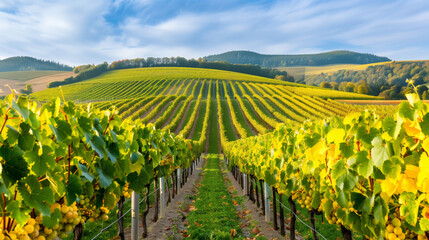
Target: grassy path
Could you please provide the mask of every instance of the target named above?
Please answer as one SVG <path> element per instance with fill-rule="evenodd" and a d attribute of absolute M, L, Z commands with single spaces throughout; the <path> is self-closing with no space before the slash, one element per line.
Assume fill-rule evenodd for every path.
<path fill-rule="evenodd" d="M 241 236 L 241 229 L 239 226 L 239 220 L 237 216 L 235 207 L 231 196 L 224 183 L 222 172 L 220 168 L 220 159 L 215 155 L 209 155 L 204 170 L 203 179 L 199 188 L 195 204 L 195 211 L 191 211 L 187 218 L 189 223 L 188 232 L 188 236 L 192 239 L 231 239 L 231 232 L 237 237 Z"/>

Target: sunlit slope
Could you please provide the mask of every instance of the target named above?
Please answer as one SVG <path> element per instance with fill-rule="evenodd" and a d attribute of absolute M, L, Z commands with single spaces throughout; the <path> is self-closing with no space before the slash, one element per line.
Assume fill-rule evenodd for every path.
<path fill-rule="evenodd" d="M 315 88 L 310 86 L 271 79 L 252 75 L 226 71 L 209 69 L 170 67 L 163 67 L 161 68 L 148 68 L 130 69 L 110 71 L 95 78 L 73 84 L 62 86 L 63 93 L 66 100 L 77 100 L 81 101 L 96 100 L 111 100 L 126 99 L 154 95 L 177 95 L 179 94 L 190 95 L 192 86 L 188 88 L 189 83 L 193 85 L 198 84 L 197 88 L 201 87 L 202 80 L 238 81 L 259 84 L 272 84 L 305 88 L 310 88 L 307 90 L 317 92 L 319 88 Z M 34 97 L 40 100 L 45 100 L 61 96 L 59 88 L 53 88 L 32 94 Z M 371 99 L 374 97 L 360 94 L 337 92 L 346 99 Z M 330 98 L 330 93 L 320 96 L 326 98 Z M 207 98 L 207 93 L 203 92 L 203 97 Z M 197 93 L 193 95 L 197 98 Z"/>

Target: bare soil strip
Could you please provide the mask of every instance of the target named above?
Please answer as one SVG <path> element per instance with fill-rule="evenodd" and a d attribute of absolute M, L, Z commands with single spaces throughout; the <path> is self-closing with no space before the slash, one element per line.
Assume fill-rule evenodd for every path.
<path fill-rule="evenodd" d="M 149 121 L 149 123 L 154 123 L 162 114 L 163 113 L 164 113 L 167 108 L 172 104 L 174 100 L 171 101 L 167 104 L 158 112 L 156 116 Z"/>

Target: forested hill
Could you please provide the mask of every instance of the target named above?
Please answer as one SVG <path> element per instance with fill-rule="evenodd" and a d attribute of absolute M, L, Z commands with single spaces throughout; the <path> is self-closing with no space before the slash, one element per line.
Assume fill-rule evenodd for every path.
<path fill-rule="evenodd" d="M 206 56 L 204 59 L 211 62 L 218 61 L 224 61 L 235 64 L 255 64 L 264 67 L 270 67 L 274 68 L 276 67 L 299 66 L 318 66 L 334 64 L 366 64 L 370 63 L 390 61 L 390 59 L 386 57 L 381 57 L 371 54 L 366 54 L 347 51 L 336 51 L 314 54 L 288 55 L 267 55 L 249 51 L 230 51 L 222 54 Z"/>
<path fill-rule="evenodd" d="M 73 69 L 72 67 L 62 64 L 51 61 L 43 60 L 36 59 L 31 57 L 11 57 L 1 60 L 0 61 L 0 72 L 15 71 L 25 71 L 44 70 L 67 71 L 72 71 Z"/>

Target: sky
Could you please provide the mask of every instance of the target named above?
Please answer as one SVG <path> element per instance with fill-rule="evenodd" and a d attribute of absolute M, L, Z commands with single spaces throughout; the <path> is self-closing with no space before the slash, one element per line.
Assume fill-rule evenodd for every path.
<path fill-rule="evenodd" d="M 336 50 L 348 50 L 385 56 L 395 60 L 408 60 L 429 59 L 429 2 L 425 0 L 371 0 L 365 1 L 345 0 L 298 0 L 278 1 L 256 0 L 74 0 L 0 0 L 0 59 L 15 56 L 29 56 L 41 59 L 50 60 L 74 66 L 91 63 L 111 62 L 116 60 L 143 57 L 172 57 L 179 56 L 196 59 L 205 56 L 235 50 L 248 50 L 266 54 L 292 54 L 315 53 Z"/>

